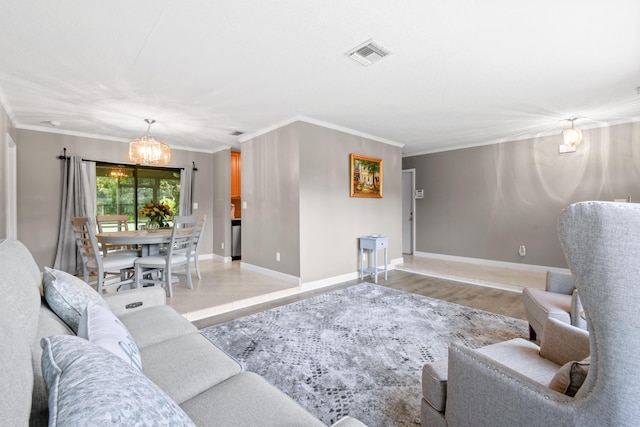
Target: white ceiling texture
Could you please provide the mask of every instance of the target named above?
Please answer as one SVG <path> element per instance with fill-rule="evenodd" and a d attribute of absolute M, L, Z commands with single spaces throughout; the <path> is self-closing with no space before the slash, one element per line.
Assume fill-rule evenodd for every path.
<path fill-rule="evenodd" d="M 575 126 L 583 129 L 640 120 L 640 0 L 546 0 L 528 1 L 500 0 L 272 0 L 183 0 L 2 0 L 0 7 L 0 99 L 16 127 L 128 141 L 145 134 L 147 117 L 156 120 L 151 133 L 174 147 L 210 152 L 226 147 L 241 147 L 234 130 L 251 134 L 301 116 L 403 145 L 404 156 L 552 134 L 570 126 L 566 119 L 579 116 Z M 369 66 L 360 65 L 344 54 L 372 37 L 392 53 Z"/>

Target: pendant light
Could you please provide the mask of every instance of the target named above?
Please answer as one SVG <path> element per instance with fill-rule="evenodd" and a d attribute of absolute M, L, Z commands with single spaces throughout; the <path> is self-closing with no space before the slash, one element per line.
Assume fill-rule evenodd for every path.
<path fill-rule="evenodd" d="M 563 137 L 564 145 L 571 147 L 576 147 L 581 142 L 582 138 L 582 132 L 574 127 L 574 121 L 578 119 L 574 117 L 566 120 L 571 121 L 571 128 L 563 130 Z"/>
<path fill-rule="evenodd" d="M 136 164 L 147 165 L 165 165 L 169 163 L 171 159 L 171 149 L 167 144 L 150 135 L 150 127 L 156 121 L 152 119 L 145 119 L 145 121 L 148 125 L 147 134 L 144 136 L 129 143 L 129 161 Z"/>

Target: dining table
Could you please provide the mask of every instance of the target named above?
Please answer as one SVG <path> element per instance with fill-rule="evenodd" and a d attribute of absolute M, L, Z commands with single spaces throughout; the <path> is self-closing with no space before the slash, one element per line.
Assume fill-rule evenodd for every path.
<path fill-rule="evenodd" d="M 101 244 L 118 245 L 136 245 L 141 247 L 141 256 L 148 256 L 157 255 L 160 251 L 160 246 L 171 241 L 172 232 L 171 228 L 152 230 L 135 230 L 123 231 L 107 232 L 96 234 L 96 238 Z"/>

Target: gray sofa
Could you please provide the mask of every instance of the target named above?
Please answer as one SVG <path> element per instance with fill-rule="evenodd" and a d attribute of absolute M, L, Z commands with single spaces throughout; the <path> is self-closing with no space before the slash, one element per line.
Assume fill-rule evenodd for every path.
<path fill-rule="evenodd" d="M 155 288 L 128 291 L 97 298 L 107 302 L 111 311 L 126 328 L 135 342 L 142 366 L 142 373 L 124 363 L 110 352 L 75 335 L 73 331 L 48 305 L 41 293 L 42 275 L 29 252 L 23 244 L 13 239 L 0 242 L 0 353 L 3 363 L 0 385 L 0 424 L 13 426 L 71 424 L 74 420 L 95 425 L 145 425 L 150 422 L 155 425 L 278 426 L 320 426 L 324 425 L 283 393 L 254 373 L 244 371 L 236 361 L 200 335 L 194 326 L 165 304 L 165 291 Z M 357 420 L 347 417 L 334 424 L 343 427 L 364 425 Z"/>

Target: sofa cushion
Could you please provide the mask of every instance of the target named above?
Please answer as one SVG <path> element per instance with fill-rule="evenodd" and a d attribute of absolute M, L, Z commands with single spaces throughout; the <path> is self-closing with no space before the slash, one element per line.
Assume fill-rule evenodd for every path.
<path fill-rule="evenodd" d="M 101 304 L 108 308 L 107 304 L 104 300 L 90 285 L 78 278 L 66 272 L 45 267 L 43 278 L 45 298 L 48 304 L 51 308 L 76 334 L 80 317 L 89 301 Z"/>
<path fill-rule="evenodd" d="M 241 372 L 241 365 L 209 341 L 198 332 L 194 332 L 142 348 L 143 373 L 162 389 L 175 401 L 179 404 L 216 385 L 232 376 Z"/>
<path fill-rule="evenodd" d="M 549 384 L 549 388 L 556 391 L 567 395 L 573 397 L 584 382 L 590 366 L 590 357 L 588 357 L 581 361 L 572 361 L 565 364 L 560 368 Z"/>
<path fill-rule="evenodd" d="M 560 365 L 539 356 L 539 347 L 535 344 L 527 340 L 521 338 L 518 338 L 486 346 L 477 350 L 478 352 L 488 356 L 505 366 L 519 373 L 546 387 L 558 369 Z"/>
<path fill-rule="evenodd" d="M 140 353 L 136 344 L 133 338 L 123 323 L 114 316 L 111 311 L 103 306 L 90 301 L 83 313 L 80 319 L 78 329 L 78 336 L 87 340 L 109 351 L 142 373 L 142 367 Z"/>
<path fill-rule="evenodd" d="M 92 425 L 163 426 L 193 426 L 193 423 L 179 406 L 151 381 L 112 353 L 81 338 L 73 336 L 60 335 L 42 338 L 43 353 L 42 366 L 49 393 L 49 408 L 50 412 L 49 425 L 86 425 L 89 419 Z"/>
<path fill-rule="evenodd" d="M 147 309 L 127 313 L 119 317 L 130 332 L 141 351 L 145 347 L 189 333 L 196 332 L 197 328 L 191 323 L 179 314 L 171 307 L 162 305 L 145 308 Z"/>
<path fill-rule="evenodd" d="M 255 373 L 245 371 L 232 377 L 216 386 L 181 404 L 181 406 L 197 425 L 208 426 L 214 425 L 221 426 L 255 426 L 268 427 L 303 426 L 307 427 L 318 426 L 326 427 L 324 423 L 315 418 L 297 403 Z"/>

